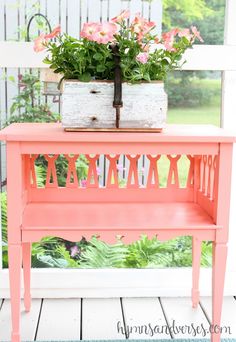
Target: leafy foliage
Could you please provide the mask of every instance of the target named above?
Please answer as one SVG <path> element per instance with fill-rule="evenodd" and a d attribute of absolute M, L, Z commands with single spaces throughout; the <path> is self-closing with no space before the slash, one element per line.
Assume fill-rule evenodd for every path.
<path fill-rule="evenodd" d="M 18 95 L 13 98 L 13 102 L 10 109 L 11 116 L 4 125 L 6 126 L 12 123 L 19 122 L 55 122 L 60 119 L 59 114 L 51 112 L 49 106 L 45 103 L 40 103 L 41 91 L 41 84 L 38 76 L 28 73 L 19 76 L 19 87 L 20 91 Z"/>
<path fill-rule="evenodd" d="M 125 261 L 126 267 L 141 268 L 148 267 L 157 267 L 171 265 L 173 250 L 173 242 L 171 241 L 167 244 L 161 242 L 155 237 L 149 240 L 147 236 L 143 235 L 140 240 L 137 241 L 128 246 L 128 255 Z"/>
<path fill-rule="evenodd" d="M 81 254 L 80 265 L 81 268 L 116 267 L 121 268 L 140 268 L 163 267 L 191 266 L 192 262 L 192 241 L 190 237 L 183 237 L 165 242 L 161 242 L 155 237 L 150 239 L 144 234 L 140 239 L 128 245 L 123 244 L 122 240 L 118 239 L 117 243 L 113 245 L 109 245 L 100 240 L 95 237 L 88 243 L 88 245 Z M 203 243 L 202 264 L 204 266 L 211 266 L 211 243 L 205 242 Z"/>
<path fill-rule="evenodd" d="M 208 82 L 203 81 L 203 78 L 200 78 L 199 72 L 186 72 L 182 71 L 180 72 L 176 72 L 168 78 L 165 84 L 166 89 L 168 94 L 168 103 L 169 107 L 177 108 L 180 107 L 197 107 L 206 105 L 210 105 L 216 98 L 220 98 L 220 87 L 214 87 L 214 79 L 209 79 Z"/>
<path fill-rule="evenodd" d="M 112 245 L 109 245 L 93 236 L 87 247 L 81 254 L 81 268 L 96 268 L 103 267 L 101 268 L 120 267 L 124 267 L 126 257 L 127 253 L 127 247 L 123 244 L 121 240 L 118 240 L 116 244 Z"/>
<path fill-rule="evenodd" d="M 52 242 L 51 237 L 49 241 L 47 237 L 41 240 L 40 244 L 34 244 L 33 248 L 34 252 L 32 255 L 32 267 L 48 267 L 65 268 L 69 267 L 74 268 L 78 267 L 78 263 L 71 257 L 69 252 L 63 244 L 63 240 L 59 242 L 57 238 L 54 238 L 55 242 Z M 45 246 L 45 242 L 51 246 Z M 54 247 L 52 250 L 52 246 Z"/>
<path fill-rule="evenodd" d="M 166 29 L 169 25 L 178 27 L 187 26 L 192 23 L 199 28 L 204 39 L 204 44 L 222 44 L 224 36 L 224 24 L 225 0 L 196 1 L 192 0 L 175 1 L 171 0 L 164 0 L 163 2 L 165 10 L 164 13 L 164 25 Z M 204 87 L 203 83 L 199 82 L 199 86 L 196 86 L 196 83 L 203 78 L 220 78 L 219 72 L 207 72 L 177 71 L 169 74 L 166 84 L 166 88 L 168 95 L 168 103 L 170 107 L 194 107 L 211 104 L 212 98 L 218 97 L 220 100 L 220 92 L 214 88 Z M 207 11 L 203 8 L 207 6 Z"/>
<path fill-rule="evenodd" d="M 91 79 L 110 80 L 114 79 L 114 63 L 112 53 L 108 45 L 100 44 L 86 40 L 80 41 L 65 34 L 58 38 L 59 44 L 53 43 L 49 43 L 48 51 L 52 54 L 43 61 L 51 67 L 55 73 L 61 73 L 67 79 L 77 79 L 81 81 L 90 81 Z M 138 62 L 135 58 L 142 50 L 138 42 L 133 42 L 129 39 L 119 39 L 121 60 L 122 76 L 123 80 L 133 82 L 144 80 L 148 81 L 155 80 L 163 80 L 169 71 L 178 68 L 181 57 L 186 48 L 191 46 L 188 40 L 184 37 L 178 41 L 178 51 L 172 52 L 162 49 L 158 49 L 150 55 L 148 63 L 144 64 Z"/>
<path fill-rule="evenodd" d="M 115 20 L 115 23 L 104 23 L 100 24 L 94 23 L 85 24 L 81 34 L 82 38 L 78 39 L 72 37 L 66 34 L 60 35 L 55 37 L 56 41 L 48 41 L 47 34 L 36 40 L 35 47 L 36 51 L 41 51 L 43 45 L 45 45 L 49 54 L 44 60 L 54 72 L 62 74 L 65 79 L 76 79 L 87 82 L 93 79 L 104 80 L 110 80 L 114 79 L 114 64 L 112 47 L 115 43 L 119 50 L 116 52 L 120 59 L 121 68 L 123 81 L 127 81 L 132 83 L 141 81 L 164 80 L 169 72 L 180 67 L 179 62 L 186 49 L 191 47 L 196 38 L 202 40 L 195 27 L 191 31 L 187 29 L 183 31 L 177 30 L 172 30 L 159 37 L 156 34 L 152 33 L 155 23 L 149 22 L 137 15 L 129 26 L 126 20 L 127 16 L 123 17 L 121 13 Z M 95 30 L 94 25 L 98 30 L 99 25 L 114 25 L 116 33 L 112 33 L 105 42 L 101 43 L 97 36 L 107 36 L 101 27 L 102 32 L 89 33 Z M 158 44 L 155 48 L 153 43 Z"/>
<path fill-rule="evenodd" d="M 2 192 L 1 194 L 0 192 L 1 208 L 1 213 L 2 231 L 2 241 L 5 243 L 7 243 L 7 199 L 6 192 Z"/>
<path fill-rule="evenodd" d="M 174 26 L 185 27 L 187 22 L 191 24 L 194 20 L 202 20 L 210 16 L 214 13 L 209 5 L 209 1 L 201 0 L 182 0 L 178 1 L 174 0 L 162 0 L 163 8 L 163 18 L 162 20 L 165 28 L 169 28 Z M 176 24 L 176 18 L 178 18 L 178 24 Z"/>
<path fill-rule="evenodd" d="M 50 42 L 48 45 L 48 49 L 52 55 L 44 60 L 45 63 L 50 65 L 50 68 L 54 70 L 55 73 L 62 73 L 66 79 L 77 79 L 85 82 L 90 81 L 92 77 L 100 79 L 112 79 L 114 75 L 113 71 L 114 67 L 113 57 L 108 45 L 99 44 L 95 42 L 90 42 L 84 39 L 83 43 L 79 40 L 68 35 L 66 34 L 58 37 L 58 43 Z"/>
<path fill-rule="evenodd" d="M 201 32 L 204 37 L 205 44 L 210 44 L 208 45 L 215 44 L 223 44 L 224 38 L 225 11 L 226 1 L 224 0 L 209 0 L 207 1 L 207 5 L 211 10 L 211 15 L 204 15 L 204 19 L 197 18 L 194 20 L 194 24 L 198 26 L 200 28 Z"/>
<path fill-rule="evenodd" d="M 30 41 L 37 37 L 39 30 L 44 30 L 42 31 L 47 32 L 48 28 L 48 26 L 46 22 L 42 17 L 38 16 L 34 17 L 34 22 L 30 30 Z M 30 18 L 37 13 L 40 13 L 41 9 L 38 0 L 29 0 L 27 1 L 27 5 L 25 8 L 25 18 Z M 18 27 L 17 32 L 19 36 L 19 40 L 21 41 L 25 41 L 27 37 L 27 22 L 24 26 L 23 24 L 19 26 Z M 22 5 L 22 3 L 18 0 L 16 0 L 15 5 L 15 7 L 19 10 L 21 9 Z M 12 4 L 10 4 L 10 5 L 12 9 Z"/>

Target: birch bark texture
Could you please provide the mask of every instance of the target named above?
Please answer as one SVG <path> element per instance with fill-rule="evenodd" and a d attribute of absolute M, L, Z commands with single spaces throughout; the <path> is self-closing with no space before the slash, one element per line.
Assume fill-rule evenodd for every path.
<path fill-rule="evenodd" d="M 73 80 L 65 80 L 62 85 L 62 124 L 65 129 L 91 129 L 115 129 L 116 125 L 116 117 L 115 108 L 113 108 L 114 88 L 113 81 L 101 81 L 81 82 Z M 122 96 L 123 104 L 120 115 L 120 129 L 161 129 L 165 126 L 167 111 L 167 95 L 164 89 L 164 83 L 156 81 L 154 82 L 145 82 L 137 84 L 122 83 Z"/>

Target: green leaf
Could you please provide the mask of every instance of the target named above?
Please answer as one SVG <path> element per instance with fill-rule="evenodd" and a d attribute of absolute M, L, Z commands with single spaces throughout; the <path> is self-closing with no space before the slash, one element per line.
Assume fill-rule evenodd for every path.
<path fill-rule="evenodd" d="M 63 68 L 58 68 L 54 70 L 54 73 L 59 73 L 63 71 Z"/>
<path fill-rule="evenodd" d="M 9 81 L 14 82 L 15 82 L 15 77 L 14 76 L 10 76 L 8 77 Z"/>
<path fill-rule="evenodd" d="M 103 65 L 97 65 L 96 69 L 98 73 L 99 72 L 104 72 L 106 69 L 107 68 Z"/>
<path fill-rule="evenodd" d="M 43 59 L 43 63 L 47 64 L 51 64 L 52 63 L 49 59 L 48 57 L 47 57 Z"/>
<path fill-rule="evenodd" d="M 93 56 L 94 59 L 100 61 L 98 60 L 103 60 L 103 55 L 102 54 L 97 52 L 97 54 L 96 52 Z"/>
<path fill-rule="evenodd" d="M 87 82 L 91 81 L 91 77 L 90 73 L 86 73 L 82 74 L 80 77 L 79 75 L 79 80 L 83 82 Z"/>

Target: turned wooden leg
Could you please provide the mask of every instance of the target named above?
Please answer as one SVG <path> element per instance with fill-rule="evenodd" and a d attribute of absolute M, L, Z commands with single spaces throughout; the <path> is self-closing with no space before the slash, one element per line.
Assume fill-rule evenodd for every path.
<path fill-rule="evenodd" d="M 192 241 L 192 307 L 195 308 L 198 306 L 200 297 L 199 286 L 200 265 L 201 263 L 201 240 L 193 236 Z"/>
<path fill-rule="evenodd" d="M 220 342 L 220 334 L 221 316 L 223 300 L 223 296 L 224 284 L 226 264 L 227 254 L 227 245 L 224 243 L 219 243 L 213 242 L 213 253 L 212 286 L 212 325 L 213 331 L 211 335 L 211 342 Z"/>
<path fill-rule="evenodd" d="M 22 249 L 20 244 L 9 244 L 8 250 L 9 264 L 9 273 L 10 287 L 11 301 L 12 323 L 12 329 L 11 342 L 20 342 L 20 302 L 21 272 Z"/>
<path fill-rule="evenodd" d="M 24 303 L 25 309 L 26 311 L 30 311 L 31 305 L 31 295 L 30 291 L 31 265 L 31 243 L 27 242 L 22 244 L 22 251 L 23 265 L 24 285 Z"/>

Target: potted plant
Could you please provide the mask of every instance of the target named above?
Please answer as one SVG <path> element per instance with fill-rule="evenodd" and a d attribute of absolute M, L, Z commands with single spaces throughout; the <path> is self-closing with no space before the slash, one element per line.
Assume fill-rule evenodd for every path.
<path fill-rule="evenodd" d="M 159 37 L 154 31 L 155 23 L 149 21 L 137 14 L 132 21 L 129 17 L 130 13 L 127 9 L 109 22 L 99 23 L 85 23 L 81 32 L 81 39 L 76 39 L 66 34 L 60 34 L 58 28 L 49 35 L 42 35 L 36 40 L 35 51 L 46 48 L 49 53 L 44 60 L 54 72 L 62 75 L 61 87 L 62 91 L 62 126 L 67 129 L 113 129 L 118 127 L 123 130 L 139 129 L 144 130 L 158 130 L 163 128 L 166 122 L 167 104 L 167 96 L 164 89 L 164 81 L 168 73 L 180 67 L 179 63 L 185 50 L 191 47 L 196 39 L 203 41 L 197 29 L 193 26 L 189 29 L 183 29 L 175 28 Z M 117 90 L 121 96 L 121 86 L 117 82 L 117 75 L 120 69 L 122 83 L 122 98 L 117 102 Z M 120 115 L 118 122 L 112 104 L 117 105 L 116 110 Z M 114 86 L 116 95 L 113 103 L 114 91 Z"/>

